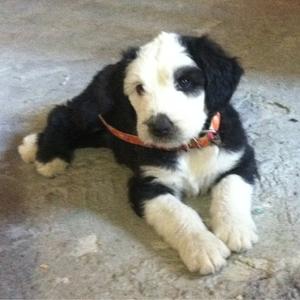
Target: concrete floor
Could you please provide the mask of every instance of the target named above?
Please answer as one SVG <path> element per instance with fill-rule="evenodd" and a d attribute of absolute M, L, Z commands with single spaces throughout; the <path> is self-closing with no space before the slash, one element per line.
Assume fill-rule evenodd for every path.
<path fill-rule="evenodd" d="M 1 0 L 0 13 L 0 200 L 0 298 L 55 299 L 63 298 L 142 299 L 182 298 L 209 299 L 300 299 L 300 215 L 299 194 L 300 154 L 299 150 L 300 128 L 300 54 L 300 2 L 295 0 L 239 0 L 157 1 L 60 0 L 44 1 Z M 162 30 L 198 35 L 208 32 L 241 59 L 247 72 L 234 98 L 235 105 L 241 111 L 251 142 L 255 146 L 262 179 L 257 185 L 253 208 L 260 235 L 260 242 L 249 252 L 231 257 L 226 268 L 216 275 L 203 277 L 188 273 L 176 254 L 141 220 L 130 210 L 126 196 L 126 183 L 131 171 L 116 164 L 108 151 L 96 149 L 78 150 L 75 162 L 66 174 L 51 180 L 39 176 L 31 165 L 24 165 L 15 150 L 23 135 L 37 131 L 43 127 L 46 112 L 53 106 L 77 94 L 103 65 L 118 59 L 118 52 L 130 45 L 140 45 Z M 191 199 L 192 205 L 207 217 L 208 199 Z"/>

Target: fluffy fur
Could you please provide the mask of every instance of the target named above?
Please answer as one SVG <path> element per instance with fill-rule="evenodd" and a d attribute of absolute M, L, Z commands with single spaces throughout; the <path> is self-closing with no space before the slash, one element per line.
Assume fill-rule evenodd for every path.
<path fill-rule="evenodd" d="M 134 175 L 129 181 L 129 199 L 135 212 L 146 220 L 178 253 L 189 270 L 205 274 L 216 272 L 225 264 L 230 251 L 242 251 L 250 248 L 257 240 L 254 223 L 251 216 L 251 195 L 255 177 L 257 173 L 253 149 L 249 145 L 238 114 L 230 104 L 230 99 L 238 84 L 243 71 L 237 60 L 229 55 L 217 44 L 205 36 L 201 37 L 182 36 L 172 33 L 161 33 L 154 40 L 139 48 L 132 48 L 125 52 L 119 62 L 107 66 L 97 74 L 87 88 L 79 95 L 64 105 L 58 106 L 50 112 L 46 126 L 43 132 L 25 138 L 19 150 L 24 162 L 35 162 L 38 172 L 48 177 L 52 177 L 63 171 L 72 160 L 75 149 L 81 147 L 107 147 L 112 149 L 118 162 L 126 164 L 134 171 Z M 211 118 L 218 111 L 221 115 L 220 138 L 222 143 L 218 146 L 213 144 L 203 149 L 192 149 L 188 151 L 163 150 L 158 148 L 146 148 L 125 143 L 111 135 L 99 121 L 98 114 L 102 115 L 108 123 L 122 131 L 138 135 L 144 143 L 171 149 L 186 143 L 200 135 L 203 130 L 208 129 Z M 208 230 L 197 213 L 182 202 L 185 195 L 194 195 L 212 190 L 212 199 L 211 212 L 213 233 Z"/>

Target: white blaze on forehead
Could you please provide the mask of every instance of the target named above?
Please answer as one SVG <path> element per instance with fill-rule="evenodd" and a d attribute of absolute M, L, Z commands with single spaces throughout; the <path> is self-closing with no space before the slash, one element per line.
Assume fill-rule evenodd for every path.
<path fill-rule="evenodd" d="M 188 55 L 185 48 L 181 45 L 177 34 L 173 33 L 168 33 L 162 32 L 152 41 L 141 47 L 135 60 L 127 67 L 127 75 L 125 81 L 125 93 L 129 95 L 131 92 L 132 84 L 140 83 L 145 84 L 145 88 L 152 88 L 158 85 L 166 85 L 172 78 L 174 71 L 180 67 L 185 66 L 194 66 L 195 63 Z"/>

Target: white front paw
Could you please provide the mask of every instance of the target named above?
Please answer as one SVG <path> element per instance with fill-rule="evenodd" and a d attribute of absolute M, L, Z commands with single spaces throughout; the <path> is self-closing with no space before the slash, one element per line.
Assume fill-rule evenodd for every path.
<path fill-rule="evenodd" d="M 204 275 L 214 273 L 223 267 L 226 263 L 226 259 L 230 254 L 230 252 L 226 245 L 209 231 L 203 231 L 201 232 L 193 232 L 184 237 L 180 244 L 179 248 L 179 252 L 180 256 L 184 263 L 191 272 L 198 272 Z"/>
<path fill-rule="evenodd" d="M 256 227 L 251 217 L 243 219 L 231 219 L 229 218 L 221 220 L 213 220 L 212 225 L 213 231 L 217 237 L 219 237 L 231 250 L 235 252 L 239 252 L 244 251 L 249 249 L 258 241 L 258 237 L 256 233 Z"/>

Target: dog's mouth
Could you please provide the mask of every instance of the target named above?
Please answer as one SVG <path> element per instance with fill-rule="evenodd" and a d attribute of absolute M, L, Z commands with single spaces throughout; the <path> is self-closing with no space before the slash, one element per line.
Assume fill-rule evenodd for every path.
<path fill-rule="evenodd" d="M 184 142 L 183 136 L 181 131 L 176 124 L 172 121 L 164 114 L 159 114 L 154 116 L 143 122 L 142 126 L 142 130 L 139 131 L 139 136 L 146 144 L 150 144 L 158 147 L 162 147 L 167 148 L 176 147 L 180 145 Z"/>
<path fill-rule="evenodd" d="M 171 126 L 166 120 L 162 119 L 157 122 L 154 122 L 154 118 L 150 118 L 150 119 L 144 122 L 138 131 L 138 135 L 141 140 L 146 144 L 151 145 L 156 147 L 167 148 L 172 148 L 177 147 L 181 143 L 180 139 L 181 135 L 179 129 L 172 124 Z"/>
<path fill-rule="evenodd" d="M 160 148 L 170 149 L 179 147 L 183 145 L 188 144 L 191 139 L 184 136 L 180 130 L 178 128 L 167 134 L 156 134 L 151 131 L 147 128 L 146 130 L 144 126 L 144 130 L 142 130 L 142 132 L 138 134 L 139 138 L 147 145 L 150 145 L 155 147 Z"/>

